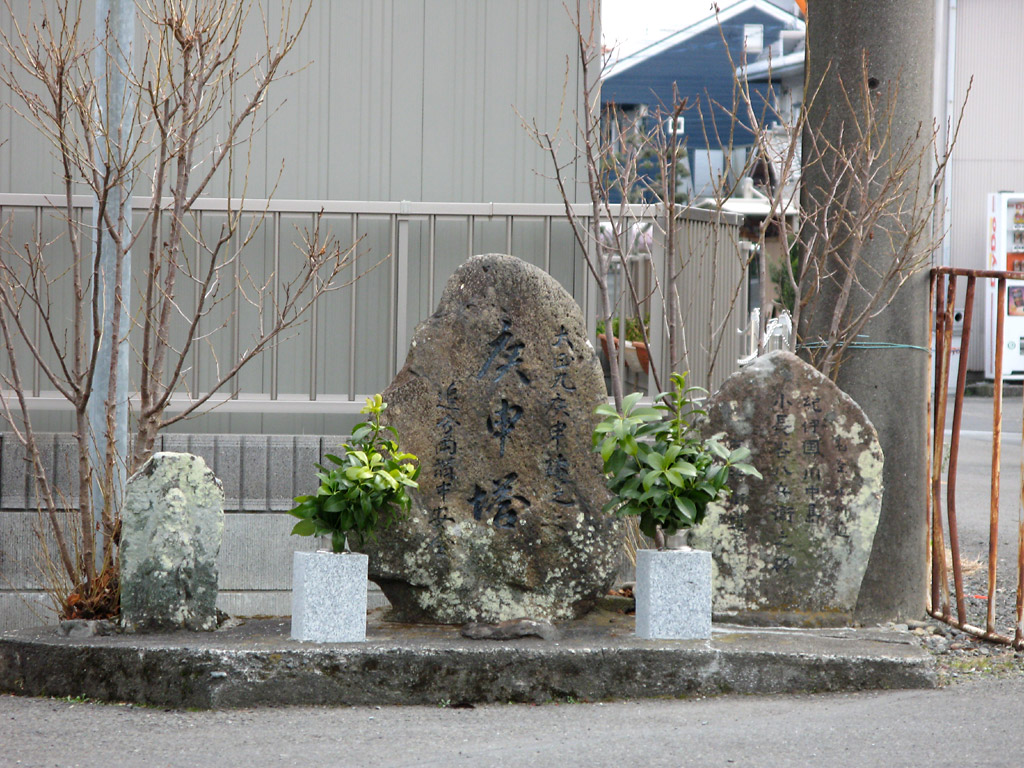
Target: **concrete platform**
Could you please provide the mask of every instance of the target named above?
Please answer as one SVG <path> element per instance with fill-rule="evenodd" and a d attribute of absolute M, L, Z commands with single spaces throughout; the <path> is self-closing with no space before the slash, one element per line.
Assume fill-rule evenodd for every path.
<path fill-rule="evenodd" d="M 576 622 L 559 625 L 561 639 L 471 640 L 462 637 L 457 627 L 395 625 L 372 613 L 365 643 L 311 644 L 290 640 L 288 618 L 250 620 L 215 632 L 148 635 L 117 634 L 76 639 L 59 636 L 55 627 L 10 631 L 0 636 L 0 691 L 27 695 L 68 696 L 169 707 L 219 708 L 294 705 L 378 705 L 633 699 L 733 693 L 758 694 L 936 687 L 935 659 L 913 641 L 909 633 L 879 629 L 770 629 L 715 625 L 711 641 L 640 640 L 633 635 L 633 617 L 602 611 Z"/>

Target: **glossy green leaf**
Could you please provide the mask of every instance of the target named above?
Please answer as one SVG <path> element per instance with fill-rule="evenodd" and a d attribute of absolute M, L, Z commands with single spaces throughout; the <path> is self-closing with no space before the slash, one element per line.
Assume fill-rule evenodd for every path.
<path fill-rule="evenodd" d="M 763 479 L 761 473 L 752 465 L 744 463 L 737 463 L 732 465 L 733 468 L 742 473 L 755 477 L 759 479 Z"/>
<path fill-rule="evenodd" d="M 315 535 L 316 531 L 316 524 L 311 519 L 303 519 L 296 523 L 291 532 L 291 535 L 310 536 Z"/>

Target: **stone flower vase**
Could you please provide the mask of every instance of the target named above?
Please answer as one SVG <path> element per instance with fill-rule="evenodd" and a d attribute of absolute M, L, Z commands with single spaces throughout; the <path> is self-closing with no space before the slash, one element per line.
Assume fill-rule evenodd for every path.
<path fill-rule="evenodd" d="M 293 576 L 291 637 L 296 640 L 318 642 L 363 642 L 366 636 L 367 579 L 368 556 L 358 553 L 337 553 L 325 551 L 307 552 L 295 551 L 293 555 Z"/>
<path fill-rule="evenodd" d="M 680 549 L 653 550 L 643 549 L 637 551 L 635 595 L 636 605 L 636 635 L 641 638 L 654 639 L 708 639 L 711 635 L 711 552 L 684 547 Z"/>

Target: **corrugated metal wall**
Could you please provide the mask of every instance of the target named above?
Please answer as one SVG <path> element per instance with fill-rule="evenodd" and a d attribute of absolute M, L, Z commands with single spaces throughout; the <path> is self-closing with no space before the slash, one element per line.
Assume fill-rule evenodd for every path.
<path fill-rule="evenodd" d="M 558 124 L 564 93 L 572 100 L 579 91 L 574 32 L 561 0 L 314 0 L 307 25 L 287 64 L 290 70 L 301 70 L 271 89 L 264 115 L 272 115 L 265 129 L 254 139 L 248 197 L 267 197 L 284 163 L 275 198 L 489 202 L 558 202 L 558 192 L 546 177 L 550 162 L 524 131 L 515 110 L 547 129 Z M 53 192 L 59 183 L 46 141 L 8 109 L 0 111 L 0 130 L 7 143 L 0 147 L 0 192 Z M 248 61 L 257 49 L 263 34 L 257 11 L 253 12 L 241 61 Z M 40 0 L 12 0 L 20 25 L 39 14 Z M 84 3 L 84 34 L 91 28 L 93 3 Z M 14 31 L 14 19 L 3 12 L 0 24 L 8 35 Z M 282 3 L 265 2 L 274 25 Z M 226 195 L 226 183 L 209 189 L 211 196 Z M 0 87 L 0 103 L 11 104 L 10 94 Z M 571 103 L 562 126 L 572 126 Z"/>
<path fill-rule="evenodd" d="M 955 58 L 955 104 L 957 109 L 963 103 L 971 77 L 974 79 L 959 139 L 951 162 L 952 176 L 950 233 L 952 266 L 979 269 L 985 266 L 986 193 L 1004 190 L 1024 191 L 1024 142 L 1020 139 L 1024 120 L 1024 98 L 1020 85 L 1021 73 L 1024 69 L 1024 48 L 1021 44 L 1021 35 L 1024 30 L 1024 4 L 1018 0 L 960 0 L 957 4 Z M 983 371 L 983 344 L 977 338 L 970 349 L 969 368 Z M 984 292 L 979 290 L 974 309 L 976 321 L 983 316 Z"/>
<path fill-rule="evenodd" d="M 741 249 L 736 228 L 723 225 L 710 215 L 707 221 L 691 221 L 681 228 L 681 241 L 676 289 L 681 299 L 681 311 L 685 340 L 685 357 L 672 366 L 673 370 L 691 372 L 689 383 L 715 392 L 737 369 L 737 360 L 745 355 L 746 336 L 738 332 L 747 326 L 749 310 L 746 286 L 746 251 Z"/>
<path fill-rule="evenodd" d="M 550 179 L 551 161 L 530 138 L 515 110 L 544 129 L 572 129 L 574 112 L 580 89 L 575 32 L 561 0 L 313 0 L 310 16 L 287 65 L 296 73 L 271 88 L 262 118 L 268 121 L 239 159 L 250 158 L 246 197 L 309 200 L 403 200 L 437 202 L 560 202 L 559 192 Z M 309 356 L 314 353 L 321 362 L 319 392 L 347 392 L 349 352 L 338 349 L 325 329 L 351 327 L 351 292 L 339 291 L 317 309 L 318 334 L 311 348 L 308 323 L 280 347 L 281 392 L 308 392 Z M 5 107 L 0 116 L 0 191 L 20 193 L 60 191 L 52 150 L 38 131 Z M 466 227 L 460 222 L 439 222 L 436 239 L 437 264 L 429 276 L 425 260 L 410 264 L 410 279 L 422 290 L 409 292 L 409 327 L 428 315 L 448 276 L 466 258 Z M 391 265 L 387 264 L 360 280 L 358 316 L 361 337 L 375 341 L 374 329 L 388 329 L 392 319 Z M 339 429 L 307 418 L 301 426 L 256 416 L 209 416 L 189 431 L 244 432 Z M 579 299 L 584 268 L 564 225 L 555 228 L 551 272 Z M 355 350 L 356 392 L 377 391 L 387 384 L 386 357 L 375 344 L 362 344 Z M 389 253 L 391 223 L 386 216 L 361 220 L 361 270 Z M 258 283 L 271 272 L 273 248 L 269 222 L 243 253 L 245 267 Z M 41 18 L 41 6 L 53 11 L 55 0 L 13 0 L 14 17 L 0 13 L 0 24 L 7 35 Z M 293 264 L 309 216 L 282 216 L 282 263 Z M 539 226 L 518 228 L 512 252 L 534 264 L 544 259 Z M 504 233 L 484 220 L 476 226 L 473 253 L 504 250 Z M 243 388 L 257 391 L 269 388 L 269 361 L 256 359 L 239 375 Z M 263 33 L 258 11 L 253 11 L 240 61 L 247 62 L 258 52 Z M 353 225 L 349 217 L 334 217 L 325 223 L 345 243 L 351 242 Z M 205 192 L 214 197 L 243 191 L 241 170 L 231 188 L 222 177 Z M 10 231 L 26 242 L 32 226 L 29 213 L 16 213 Z M 211 347 L 223 361 L 236 353 L 227 334 L 220 334 Z M 263 0 L 272 30 L 279 21 L 282 3 Z M 425 251 L 425 224 L 413 223 L 409 233 L 419 241 L 414 255 Z M 84 3 L 82 37 L 90 39 L 93 3 Z M 47 215 L 44 224 L 49 237 L 62 235 L 60 224 Z M 51 419 L 42 427 L 56 431 L 69 428 L 67 420 Z M 208 216 L 203 225 L 213 233 L 224 218 Z M 0 104 L 12 103 L 11 94 L 0 86 Z M 213 364 L 193 366 L 208 379 Z M 135 249 L 136 275 L 142 274 L 140 248 Z M 565 135 L 567 158 L 571 159 L 572 135 Z M 139 27 L 135 42 L 141 50 L 144 35 Z M 140 180 L 134 192 L 149 193 Z M 243 228 L 259 217 L 247 216 Z"/>

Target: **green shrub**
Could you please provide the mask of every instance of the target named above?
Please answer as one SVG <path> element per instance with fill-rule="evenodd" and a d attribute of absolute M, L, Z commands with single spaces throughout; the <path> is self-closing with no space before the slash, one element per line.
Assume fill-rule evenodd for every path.
<path fill-rule="evenodd" d="M 367 399 L 367 405 L 360 411 L 371 415 L 370 421 L 356 424 L 350 442 L 343 445 L 344 457 L 328 454 L 324 457 L 336 466 L 329 469 L 316 463 L 320 485 L 316 494 L 296 497 L 296 506 L 288 512 L 299 519 L 292 531 L 292 535 L 331 536 L 333 552 L 344 552 L 347 538 L 356 547 L 375 535 L 378 528 L 386 527 L 407 513 L 411 502 L 406 489 L 419 487 L 416 481 L 420 469 L 415 455 L 399 452 L 397 431 L 393 427 L 380 425 L 380 415 L 387 406 L 379 394 Z M 390 432 L 393 440 L 381 436 L 384 431 Z"/>
<path fill-rule="evenodd" d="M 761 478 L 760 473 L 746 461 L 750 455 L 749 448 L 741 447 L 731 452 L 718 441 L 719 435 L 702 440 L 694 428 L 694 420 L 707 414 L 694 402 L 694 395 L 707 392 L 699 387 L 686 387 L 686 374 L 672 373 L 672 391 L 659 394 L 654 406 L 641 406 L 641 393 L 630 394 L 624 399 L 622 415 L 609 405 L 603 403 L 595 411 L 603 418 L 593 433 L 594 449 L 600 453 L 609 488 L 614 496 L 604 510 L 639 517 L 639 529 L 663 549 L 664 537 L 700 524 L 705 519 L 707 504 L 731 493 L 728 483 L 731 470 Z"/>

